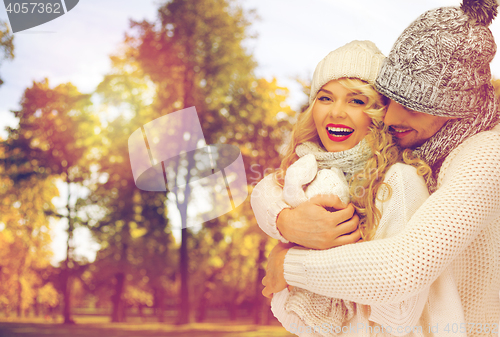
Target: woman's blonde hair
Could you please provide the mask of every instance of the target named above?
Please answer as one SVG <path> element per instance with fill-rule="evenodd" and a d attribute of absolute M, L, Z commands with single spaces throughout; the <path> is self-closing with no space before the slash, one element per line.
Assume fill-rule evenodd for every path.
<path fill-rule="evenodd" d="M 385 175 L 391 166 L 399 161 L 416 167 L 418 174 L 424 176 L 428 181 L 431 171 L 429 166 L 419 159 L 413 156 L 411 150 L 400 151 L 382 121 L 387 108 L 387 99 L 376 91 L 369 83 L 355 78 L 343 78 L 336 80 L 346 88 L 369 98 L 364 111 L 373 120 L 366 138 L 367 142 L 371 149 L 373 155 L 367 162 L 363 170 L 355 174 L 349 181 L 351 200 L 360 218 L 360 227 L 363 240 L 372 239 L 381 217 L 380 211 L 375 206 L 378 191 L 382 186 L 386 188 L 384 201 L 390 198 L 391 194 L 390 186 L 384 182 Z M 311 105 L 301 114 L 293 128 L 290 142 L 285 150 L 284 156 L 279 169 L 274 176 L 275 181 L 283 188 L 286 170 L 299 158 L 295 152 L 296 145 L 306 142 L 313 142 L 322 146 L 312 115 L 312 110 L 316 101 L 316 97 Z"/>

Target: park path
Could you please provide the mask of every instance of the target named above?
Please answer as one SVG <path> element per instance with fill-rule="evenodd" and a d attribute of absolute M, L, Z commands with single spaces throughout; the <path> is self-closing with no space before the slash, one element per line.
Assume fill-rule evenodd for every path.
<path fill-rule="evenodd" d="M 282 327 L 274 326 L 245 326 L 213 324 L 193 324 L 186 326 L 178 326 L 153 324 L 139 324 L 129 325 L 125 323 L 121 324 L 83 324 L 69 325 L 37 323 L 0 322 L 0 337 L 283 337 L 294 336 L 285 331 Z"/>

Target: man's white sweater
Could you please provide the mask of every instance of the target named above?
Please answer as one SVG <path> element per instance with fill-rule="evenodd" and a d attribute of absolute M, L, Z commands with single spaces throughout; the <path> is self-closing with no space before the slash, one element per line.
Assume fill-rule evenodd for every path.
<path fill-rule="evenodd" d="M 398 303 L 423 291 L 430 286 L 429 297 L 420 320 L 424 335 L 447 336 L 498 336 L 500 313 L 500 131 L 498 127 L 494 130 L 477 134 L 456 148 L 446 159 L 442 166 L 438 181 L 438 190 L 425 201 L 407 224 L 395 225 L 395 228 L 405 227 L 399 234 L 384 239 L 344 246 L 322 251 L 290 249 L 286 257 L 284 266 L 287 283 L 321 295 L 353 301 L 365 305 Z M 259 201 L 267 203 L 256 214 L 257 221 L 264 231 L 276 238 L 281 237 L 276 228 L 276 216 L 286 206 L 277 192 L 278 184 L 256 186 Z M 391 226 L 404 220 L 397 217 L 391 220 Z M 458 292 L 459 303 L 452 301 Z M 451 287 L 443 286 L 451 283 L 457 287 Z M 411 189 L 407 194 L 411 199 Z"/>

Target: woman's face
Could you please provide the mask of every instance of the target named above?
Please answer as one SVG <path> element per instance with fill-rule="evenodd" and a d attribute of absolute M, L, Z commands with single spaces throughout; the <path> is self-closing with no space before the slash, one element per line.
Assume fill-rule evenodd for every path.
<path fill-rule="evenodd" d="M 323 145 L 328 152 L 338 152 L 347 150 L 352 148 L 360 142 L 368 133 L 372 120 L 364 111 L 368 102 L 368 98 L 360 93 L 354 92 L 346 88 L 336 80 L 333 80 L 324 85 L 319 91 L 312 110 L 313 119 L 319 136 Z"/>

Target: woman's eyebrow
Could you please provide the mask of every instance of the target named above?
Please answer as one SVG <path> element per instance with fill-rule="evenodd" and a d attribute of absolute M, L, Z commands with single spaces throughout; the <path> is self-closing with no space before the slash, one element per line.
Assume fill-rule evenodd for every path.
<path fill-rule="evenodd" d="M 350 92 L 352 93 L 348 93 L 347 96 L 351 96 L 364 95 L 360 92 Z M 319 90 L 319 92 L 323 91 L 327 93 L 328 94 L 333 95 L 333 93 L 328 90 L 322 88 L 322 89 Z"/>

